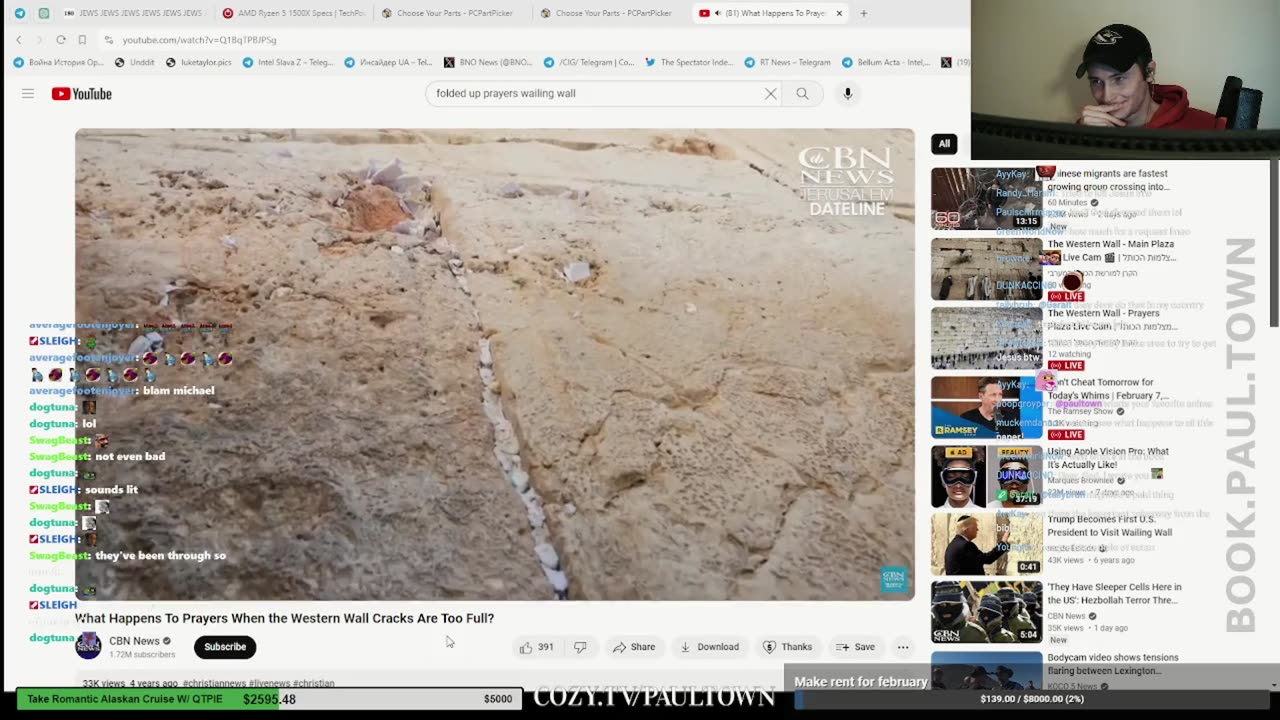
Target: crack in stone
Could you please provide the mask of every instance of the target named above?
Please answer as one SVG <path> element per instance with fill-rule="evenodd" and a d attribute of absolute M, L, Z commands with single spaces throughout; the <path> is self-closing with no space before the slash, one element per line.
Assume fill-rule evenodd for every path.
<path fill-rule="evenodd" d="M 753 567 L 746 569 L 738 574 L 743 577 L 752 577 L 762 568 L 769 564 L 772 552 L 786 528 L 790 512 L 796 503 L 805 493 L 815 491 L 810 487 L 801 487 L 787 502 L 780 516 L 775 530 L 767 546 L 755 547 L 748 545 L 732 534 L 726 534 L 729 539 L 744 549 L 751 555 L 760 555 L 764 558 Z M 795 486 L 789 486 L 784 489 L 784 494 L 789 490 Z"/>
<path fill-rule="evenodd" d="M 521 461 L 519 442 L 512 423 L 506 418 L 501 399 L 501 391 L 496 377 L 495 362 L 489 337 L 485 336 L 481 319 L 466 277 L 467 269 L 456 248 L 446 240 L 448 234 L 437 211 L 433 214 L 434 222 L 442 233 L 436 242 L 448 249 L 441 255 L 446 267 L 454 278 L 458 288 L 465 296 L 479 332 L 477 372 L 481 381 L 481 400 L 484 414 L 493 428 L 495 442 L 494 453 L 507 483 L 515 490 L 525 507 L 534 542 L 533 553 L 558 600 L 568 599 L 569 581 L 560 556 L 551 541 L 543 503 Z"/>

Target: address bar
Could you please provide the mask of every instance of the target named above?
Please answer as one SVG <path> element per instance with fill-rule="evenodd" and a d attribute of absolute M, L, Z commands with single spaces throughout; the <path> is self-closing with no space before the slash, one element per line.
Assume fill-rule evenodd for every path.
<path fill-rule="evenodd" d="M 147 51 L 166 51 L 192 49 L 217 50 L 257 49 L 276 48 L 280 41 L 278 34 L 244 32 L 222 33 L 199 32 L 110 31 L 99 34 L 99 47 L 104 50 Z"/>
<path fill-rule="evenodd" d="M 398 51 L 435 54 L 442 46 L 459 42 L 455 30 L 441 27 L 403 28 L 245 28 L 212 29 L 208 26 L 155 28 L 127 26 L 104 28 L 94 33 L 99 50 L 138 52 L 171 52 L 184 49 L 237 51 L 250 48 L 297 52 L 321 52 L 350 55 Z M 806 26 L 738 25 L 731 33 L 706 32 L 706 28 L 696 26 L 663 29 L 663 39 L 673 47 L 687 47 L 691 53 L 728 53 L 738 59 L 750 53 L 747 48 L 768 46 L 777 48 L 788 47 L 792 53 L 815 52 L 812 35 L 805 35 Z M 923 48 L 954 46 L 954 32 L 940 28 L 919 28 L 909 32 L 848 30 L 855 35 L 843 36 L 824 51 L 838 58 L 846 52 L 846 43 L 854 42 L 860 53 L 900 52 L 906 44 Z M 546 53 L 527 28 L 496 28 L 484 31 L 488 48 L 524 48 L 541 59 Z M 620 49 L 604 43 L 575 49 L 573 53 L 617 53 Z M 640 42 L 629 54 L 641 59 L 654 51 Z M 468 54 L 460 49 L 455 54 Z"/>
<path fill-rule="evenodd" d="M 484 81 L 459 80 L 434 82 L 426 87 L 426 101 L 436 107 L 790 107 L 813 107 L 823 102 L 822 84 L 810 81 L 657 81 L 633 80 L 585 81 Z"/>

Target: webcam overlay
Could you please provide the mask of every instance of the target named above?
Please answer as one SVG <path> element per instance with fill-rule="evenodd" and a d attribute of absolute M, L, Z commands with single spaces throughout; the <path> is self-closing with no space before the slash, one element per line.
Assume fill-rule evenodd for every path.
<path fill-rule="evenodd" d="M 1017 0 L 984 0 L 971 3 L 972 91 L 972 158 L 982 160 L 1052 159 L 1161 159 L 1275 156 L 1280 147 L 1280 44 L 1275 42 L 1275 28 L 1280 27 L 1280 4 L 1270 0 L 1233 0 L 1212 13 L 1198 0 L 1080 0 L 1070 3 L 1030 3 Z M 1212 54 L 1195 51 L 1213 47 Z"/>
<path fill-rule="evenodd" d="M 1043 432 L 1043 393 L 1034 376 L 946 376 L 931 379 L 931 417 L 933 437 L 941 439 L 1039 439 Z"/>
<path fill-rule="evenodd" d="M 911 513 L 884 513 L 882 504 L 910 502 L 914 480 L 913 357 L 914 136 L 906 130 L 219 130 L 81 130 L 76 141 L 77 322 L 114 324 L 86 339 L 69 379 L 94 394 L 77 419 L 97 439 L 76 462 L 82 502 L 111 499 L 101 512 L 82 511 L 87 559 L 75 561 L 81 598 L 108 600 L 909 600 L 915 525 Z M 787 227 L 788 247 L 780 252 L 778 227 Z"/>

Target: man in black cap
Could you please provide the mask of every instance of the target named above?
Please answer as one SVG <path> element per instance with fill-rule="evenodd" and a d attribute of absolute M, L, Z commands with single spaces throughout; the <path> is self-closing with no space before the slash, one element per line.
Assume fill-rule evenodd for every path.
<path fill-rule="evenodd" d="M 989 639 L 985 629 L 971 619 L 964 598 L 964 591 L 960 583 L 955 581 L 940 581 L 933 584 L 932 619 L 932 635 L 935 642 L 986 643 Z"/>
<path fill-rule="evenodd" d="M 1083 107 L 1078 124 L 1102 127 L 1184 129 L 1218 129 L 1217 119 L 1213 114 L 1190 107 L 1187 91 L 1182 86 L 1155 84 L 1156 67 L 1150 43 L 1144 34 L 1136 28 L 1122 24 L 1112 24 L 1104 27 L 1094 34 L 1086 45 L 1076 73 L 1077 79 L 1088 75 L 1090 90 L 1096 104 Z"/>
<path fill-rule="evenodd" d="M 1040 608 L 1039 599 L 1035 592 L 1023 592 L 1023 601 L 1032 622 L 1036 629 L 1038 637 L 1042 629 L 1042 616 Z"/>
<path fill-rule="evenodd" d="M 977 616 L 978 622 L 984 629 L 988 643 L 1018 643 L 1016 636 L 1004 626 L 1004 618 L 1003 609 L 999 600 L 995 595 L 987 594 L 980 600 Z"/>

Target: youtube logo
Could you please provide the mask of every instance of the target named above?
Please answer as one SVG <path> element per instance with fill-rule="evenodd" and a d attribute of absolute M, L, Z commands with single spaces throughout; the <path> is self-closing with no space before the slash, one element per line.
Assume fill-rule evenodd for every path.
<path fill-rule="evenodd" d="M 51 96 L 54 101 L 84 101 L 113 100 L 113 91 L 98 87 L 76 88 L 60 86 L 51 88 Z"/>
<path fill-rule="evenodd" d="M 699 9 L 698 13 L 700 18 L 710 18 L 710 9 Z"/>

